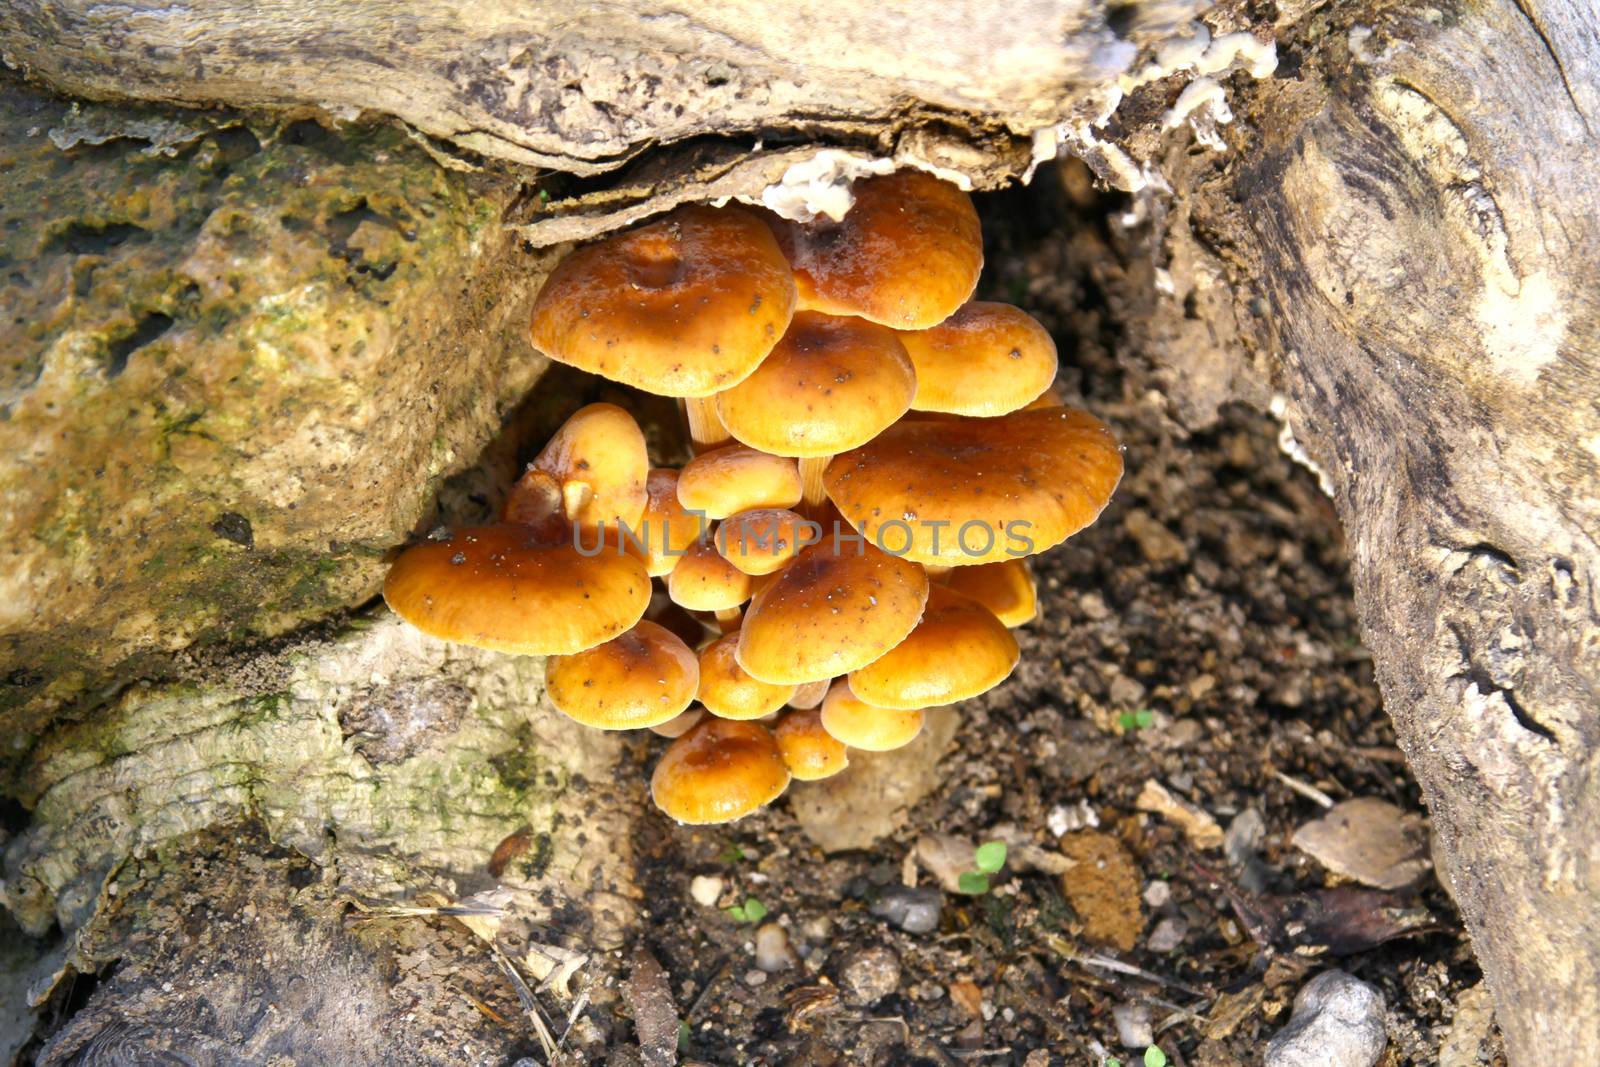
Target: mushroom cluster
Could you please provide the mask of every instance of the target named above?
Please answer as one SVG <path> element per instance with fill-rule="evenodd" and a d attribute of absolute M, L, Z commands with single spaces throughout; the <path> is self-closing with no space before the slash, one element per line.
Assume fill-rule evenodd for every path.
<path fill-rule="evenodd" d="M 781 796 L 791 779 L 818 780 L 844 769 L 850 749 L 889 751 L 916 738 L 926 709 L 972 698 L 1005 680 L 1020 658 L 1013 629 L 1035 618 L 1037 593 L 1026 560 L 1095 521 L 1123 474 L 1120 447 L 1103 423 L 1051 396 L 1058 355 L 1047 331 L 1017 307 L 971 300 L 982 264 L 981 228 L 969 197 L 951 185 L 914 170 L 863 180 L 844 219 L 794 223 L 756 208 L 691 206 L 573 252 L 549 276 L 534 305 L 531 341 L 551 358 L 654 394 L 680 398 L 696 454 L 682 469 L 651 468 L 642 430 L 624 409 L 605 403 L 582 408 L 560 429 L 513 487 L 498 525 L 455 531 L 402 552 L 383 590 L 391 608 L 419 629 L 446 639 L 514 653 L 547 655 L 547 694 L 560 712 L 599 730 L 651 729 L 672 739 L 651 778 L 655 804 L 685 824 L 733 821 Z"/>

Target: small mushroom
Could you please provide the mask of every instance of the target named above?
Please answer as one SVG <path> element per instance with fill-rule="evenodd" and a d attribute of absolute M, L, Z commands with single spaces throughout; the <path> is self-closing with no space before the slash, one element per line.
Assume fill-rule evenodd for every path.
<path fill-rule="evenodd" d="M 976 285 L 983 261 L 981 227 L 970 197 L 955 186 L 918 170 L 904 170 L 854 183 L 854 204 L 841 222 L 824 219 L 800 225 L 768 217 L 793 268 L 800 308 L 840 316 L 856 316 L 899 329 L 926 329 L 946 319 L 968 298 Z"/>
<path fill-rule="evenodd" d="M 1008 627 L 1015 628 L 1032 621 L 1037 616 L 1037 590 L 1026 559 L 1009 559 L 997 563 L 955 568 L 949 571 L 944 583 L 957 592 L 973 598 L 987 608 Z"/>
<path fill-rule="evenodd" d="M 647 504 L 648 459 L 645 438 L 633 416 L 614 404 L 598 403 L 581 408 L 562 425 L 533 462 L 532 469 L 549 474 L 559 486 L 566 519 L 585 528 L 615 533 L 622 526 L 637 529 Z"/>
<path fill-rule="evenodd" d="M 814 781 L 830 777 L 844 770 L 849 765 L 846 745 L 827 732 L 822 725 L 820 709 L 787 711 L 779 720 L 773 732 L 782 757 L 793 778 L 802 781 Z"/>
<path fill-rule="evenodd" d="M 692 512 L 700 512 L 710 519 L 722 519 L 739 512 L 764 508 L 791 508 L 800 501 L 802 494 L 801 480 L 793 459 L 770 455 L 742 445 L 729 445 L 698 455 L 679 472 L 678 493 L 681 506 Z"/>
<path fill-rule="evenodd" d="M 780 508 L 764 508 L 740 512 L 719 523 L 715 538 L 716 548 L 727 561 L 745 573 L 754 576 L 766 575 L 780 569 L 804 548 L 820 539 L 820 527 L 792 511 Z"/>
<path fill-rule="evenodd" d="M 711 713 L 723 718 L 738 720 L 758 719 L 778 710 L 794 695 L 795 687 L 764 682 L 751 676 L 739 666 L 736 657 L 738 634 L 734 632 L 724 635 L 704 648 L 699 655 L 699 700 Z"/>
<path fill-rule="evenodd" d="M 801 684 L 841 675 L 872 662 L 905 639 L 920 618 L 928 593 L 928 579 L 922 568 L 861 541 L 831 536 L 807 548 L 754 596 L 741 628 L 737 660 L 751 676 L 777 684 Z"/>
<path fill-rule="evenodd" d="M 903 747 L 915 739 L 923 728 L 925 713 L 921 710 L 903 710 L 879 708 L 867 704 L 855 697 L 843 681 L 834 684 L 820 708 L 820 721 L 829 734 L 847 746 L 867 751 L 888 751 Z"/>
<path fill-rule="evenodd" d="M 507 524 L 458 530 L 442 540 L 430 540 L 404 550 L 385 578 L 383 595 L 390 608 L 409 623 L 432 636 L 477 647 L 518 654 L 562 655 L 579 652 L 614 638 L 638 623 L 650 601 L 651 584 L 642 562 L 619 553 L 580 554 L 570 535 L 522 525 Z"/>
<path fill-rule="evenodd" d="M 1056 347 L 1048 332 L 1026 312 L 1007 304 L 973 301 L 966 303 L 944 322 L 925 330 L 900 333 L 900 337 L 915 368 L 916 387 L 911 409 L 979 417 L 994 417 L 1023 407 L 1043 394 L 1055 378 L 1058 363 Z"/>
<path fill-rule="evenodd" d="M 787 329 L 795 304 L 795 285 L 789 266 L 766 225 L 741 208 L 680 207 L 661 219 L 574 251 L 553 270 L 536 299 L 530 328 L 533 345 L 554 359 L 652 393 L 677 397 L 706 397 L 736 384 L 754 370 Z"/>
<path fill-rule="evenodd" d="M 711 824 L 732 821 L 750 813 L 779 797 L 791 779 L 772 734 L 760 723 L 730 720 L 709 716 L 671 744 L 658 762 L 651 779 L 652 798 L 660 810 L 682 824 Z"/>
<path fill-rule="evenodd" d="M 859 699 L 876 707 L 911 710 L 953 703 L 983 693 L 1008 677 L 1019 661 L 1019 647 L 1014 637 L 995 615 L 977 601 L 937 583 L 931 586 L 923 618 L 905 640 L 880 658 L 848 675 L 849 690 Z"/>
<path fill-rule="evenodd" d="M 1095 417 L 1076 409 L 1050 408 L 1021 411 L 988 419 L 904 419 L 864 446 L 834 458 L 824 475 L 827 492 L 846 520 L 863 534 L 907 559 L 930 566 L 970 566 L 1026 556 L 1048 549 L 1094 521 L 1110 498 L 1123 472 L 1122 452 L 1111 432 Z"/>
<path fill-rule="evenodd" d="M 694 652 L 672 632 L 652 622 L 642 620 L 626 633 L 595 647 L 570 655 L 552 656 L 546 661 L 545 678 L 547 693 L 554 707 L 581 724 L 605 730 L 619 730 L 655 727 L 677 718 L 694 699 L 699 683 L 699 665 Z"/>
<path fill-rule="evenodd" d="M 740 442 L 769 454 L 798 457 L 806 504 L 814 507 L 825 499 L 821 477 L 832 455 L 863 445 L 900 418 L 908 409 L 918 387 L 913 366 L 894 330 L 860 319 L 835 317 L 814 312 L 799 312 L 785 335 L 757 370 L 737 386 L 717 395 L 717 410 L 726 429 Z"/>
<path fill-rule="evenodd" d="M 669 739 L 675 739 L 681 736 L 700 722 L 707 714 L 703 708 L 691 707 L 674 718 L 664 723 L 650 727 L 651 732 Z"/>
<path fill-rule="evenodd" d="M 691 546 L 667 577 L 668 593 L 673 602 L 690 611 L 713 612 L 725 627 L 737 619 L 740 607 L 751 595 L 751 577 L 733 566 L 709 542 L 700 542 Z"/>

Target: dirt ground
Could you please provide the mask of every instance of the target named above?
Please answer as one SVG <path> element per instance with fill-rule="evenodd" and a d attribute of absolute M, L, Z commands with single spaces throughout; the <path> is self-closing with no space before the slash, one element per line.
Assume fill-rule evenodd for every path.
<path fill-rule="evenodd" d="M 1099 524 L 1036 560 L 1042 616 L 1020 632 L 1023 663 L 1006 685 L 960 707 L 956 738 L 938 768 L 939 785 L 910 811 L 907 825 L 873 848 L 826 855 L 808 842 L 785 803 L 725 829 L 677 828 L 659 817 L 640 822 L 641 881 L 652 907 L 646 943 L 665 969 L 686 1022 L 679 1045 L 689 1061 L 723 1064 L 1086 1064 L 1142 1062 L 1143 1049 L 1123 1049 L 1112 1009 L 1149 1013 L 1162 1054 L 1177 1065 L 1257 1064 L 1266 1040 L 1287 1021 L 1295 990 L 1318 969 L 1334 964 L 1380 988 L 1387 1005 L 1388 1065 L 1436 1063 L 1459 996 L 1481 978 L 1456 912 L 1433 876 L 1390 899 L 1352 886 L 1318 897 L 1342 882 L 1288 842 L 1295 829 L 1323 810 L 1277 774 L 1338 800 L 1376 796 L 1412 813 L 1423 808 L 1395 744 L 1361 640 L 1337 520 L 1315 477 L 1282 452 L 1274 420 L 1234 406 L 1213 430 L 1191 436 L 1171 420 L 1140 353 L 1129 351 L 1094 262 L 1109 254 L 1109 197 L 1074 219 L 1053 182 L 983 201 L 989 262 L 980 295 L 1022 304 L 1057 336 L 1067 392 L 1114 426 L 1127 448 L 1127 477 Z M 908 855 L 925 834 L 1014 841 L 1007 869 L 984 896 L 944 893 L 936 931 L 910 934 L 873 913 L 906 880 Z M 722 905 L 754 897 L 787 931 L 800 965 L 768 975 L 754 966 L 752 926 L 690 899 L 695 875 L 723 880 Z M 1170 820 L 1139 810 L 1138 797 L 1152 779 L 1230 831 L 1226 847 L 1201 848 Z M 661 745 L 640 743 L 636 754 L 643 777 Z M 1503 1063 L 1497 1037 L 1487 1038 L 1479 1062 Z M 1046 853 L 1030 870 L 1015 841 Z M 1062 853 L 1087 861 L 1058 877 Z M 1108 957 L 1136 971 L 1085 962 Z"/>

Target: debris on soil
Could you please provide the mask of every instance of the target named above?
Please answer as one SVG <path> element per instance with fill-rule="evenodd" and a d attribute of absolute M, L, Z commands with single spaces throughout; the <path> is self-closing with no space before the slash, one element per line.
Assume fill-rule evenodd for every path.
<path fill-rule="evenodd" d="M 1221 846 L 1224 840 L 1224 833 L 1212 815 L 1176 797 L 1158 781 L 1151 779 L 1146 781 L 1135 802 L 1137 809 L 1159 815 L 1181 828 L 1194 846 L 1200 849 L 1209 849 Z"/>
<path fill-rule="evenodd" d="M 1378 990 L 1344 971 L 1325 971 L 1307 984 L 1296 997 L 1293 1014 L 1288 1024 L 1269 1042 L 1265 1055 L 1265 1067 L 1374 1067 L 1386 1044 L 1384 999 Z"/>
<path fill-rule="evenodd" d="M 1090 941 L 1107 944 L 1126 951 L 1133 948 L 1143 930 L 1139 876 L 1136 868 L 1123 846 L 1112 836 L 1092 831 L 1084 831 L 1061 838 L 1061 852 L 1074 864 L 1061 878 L 1064 896 L 1081 922 L 1083 935 Z"/>
<path fill-rule="evenodd" d="M 641 946 L 633 953 L 631 973 L 622 986 L 623 997 L 632 1016 L 640 1052 L 646 1067 L 673 1067 L 677 1062 L 679 1019 L 666 972 L 652 954 Z"/>
<path fill-rule="evenodd" d="M 1321 817 L 1301 826 L 1294 834 L 1293 843 L 1335 874 L 1381 890 L 1398 890 L 1414 884 L 1426 874 L 1430 866 L 1426 825 L 1420 815 L 1403 811 L 1391 803 L 1375 797 L 1359 797 L 1339 803 Z"/>

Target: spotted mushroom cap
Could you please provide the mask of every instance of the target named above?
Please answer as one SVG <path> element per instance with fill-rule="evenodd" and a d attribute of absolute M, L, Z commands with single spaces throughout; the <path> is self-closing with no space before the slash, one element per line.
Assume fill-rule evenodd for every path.
<path fill-rule="evenodd" d="M 999 619 L 982 604 L 943 585 L 932 585 L 922 620 L 906 639 L 880 658 L 848 675 L 849 690 L 859 699 L 876 707 L 911 710 L 957 702 L 983 693 L 1007 678 L 1018 663 L 1020 652 L 1015 638 Z"/>
<path fill-rule="evenodd" d="M 1007 627 L 1018 627 L 1032 621 L 1037 616 L 1037 589 L 1026 559 L 1010 559 L 999 562 L 951 569 L 943 582 L 954 590 L 976 600 L 990 610 Z"/>
<path fill-rule="evenodd" d="M 802 499 L 802 480 L 794 459 L 769 454 L 741 445 L 728 445 L 698 455 L 680 470 L 678 485 L 679 502 L 688 510 L 702 512 L 710 519 L 721 519 L 742 511 L 764 508 L 791 508 Z"/>
<path fill-rule="evenodd" d="M 739 634 L 735 631 L 724 635 L 704 648 L 699 655 L 700 682 L 698 698 L 708 711 L 723 718 L 741 720 L 757 719 L 779 710 L 794 694 L 795 686 L 766 683 L 751 676 L 737 663 L 736 652 Z"/>
<path fill-rule="evenodd" d="M 548 696 L 557 709 L 583 725 L 605 730 L 639 729 L 662 725 L 684 712 L 693 701 L 699 684 L 699 665 L 694 652 L 672 632 L 652 622 L 640 621 L 631 630 L 605 643 L 571 655 L 551 656 L 546 662 L 545 679 Z"/>
<path fill-rule="evenodd" d="M 794 710 L 784 713 L 773 730 L 781 755 L 793 778 L 802 781 L 815 781 L 830 777 L 844 770 L 848 765 L 848 753 L 845 745 L 826 731 L 822 724 L 820 709 L 815 708 L 808 710 Z"/>
<path fill-rule="evenodd" d="M 650 601 L 650 580 L 639 560 L 618 553 L 580 554 L 570 536 L 552 537 L 530 527 L 507 524 L 458 530 L 445 539 L 428 541 L 405 549 L 386 576 L 383 596 L 392 610 L 423 632 L 447 640 L 508 653 L 552 655 L 573 654 L 614 638 L 638 622 Z"/>
<path fill-rule="evenodd" d="M 668 593 L 673 602 L 690 611 L 723 611 L 738 607 L 751 596 L 751 577 L 725 560 L 709 542 L 698 542 L 691 546 L 667 577 Z"/>
<path fill-rule="evenodd" d="M 667 816 L 685 824 L 712 824 L 733 821 L 758 809 L 780 796 L 791 779 L 772 734 L 760 723 L 708 717 L 670 744 L 653 771 L 651 786 L 654 802 Z"/>
<path fill-rule="evenodd" d="M 869 705 L 855 697 L 846 683 L 840 680 L 831 688 L 820 709 L 820 722 L 829 734 L 847 746 L 865 751 L 887 751 L 903 747 L 915 739 L 921 731 L 925 720 L 925 712 L 921 710 L 902 710 L 881 708 Z"/>
<path fill-rule="evenodd" d="M 717 527 L 714 542 L 720 554 L 738 569 L 752 576 L 766 575 L 783 567 L 807 545 L 820 540 L 820 526 L 796 513 L 785 508 L 764 508 L 741 512 L 722 521 Z"/>
<path fill-rule="evenodd" d="M 571 253 L 548 277 L 535 303 L 530 334 L 534 345 L 553 359 L 652 393 L 681 397 L 705 397 L 736 384 L 753 371 L 784 333 L 795 307 L 794 277 L 770 230 L 753 215 L 737 208 L 691 205 L 678 208 L 660 220 L 610 237 Z"/>
<path fill-rule="evenodd" d="M 800 684 L 845 674 L 878 658 L 903 640 L 920 618 L 928 593 L 928 580 L 922 568 L 867 544 L 831 536 L 807 548 L 754 596 L 741 628 L 737 656 L 740 665 L 753 676 L 773 683 Z"/>
<path fill-rule="evenodd" d="M 893 330 L 858 318 L 839 318 L 815 312 L 799 312 L 777 347 L 745 381 L 717 396 L 717 408 L 724 425 L 734 438 L 765 453 L 798 457 L 829 456 L 864 444 L 907 412 L 917 388 L 916 376 L 904 345 Z"/>
<path fill-rule="evenodd" d="M 637 529 L 648 502 L 647 481 L 649 466 L 644 435 L 632 415 L 614 404 L 600 403 L 583 406 L 562 425 L 536 457 L 531 467 L 552 476 L 560 487 L 564 513 L 568 521 L 584 527 L 617 531 L 622 523 Z"/>
<path fill-rule="evenodd" d="M 1093 522 L 1109 500 L 1124 470 L 1120 448 L 1107 427 L 1088 413 L 1074 409 L 1054 408 L 1019 411 L 992 419 L 905 419 L 866 445 L 834 459 L 825 471 L 824 484 L 831 500 L 852 526 L 889 550 L 926 565 L 961 566 L 996 562 L 1044 551 Z"/>
<path fill-rule="evenodd" d="M 841 222 L 822 219 L 804 225 L 775 220 L 771 223 L 794 270 L 800 308 L 840 316 L 858 316 L 896 329 L 923 330 L 945 319 L 973 294 L 982 265 L 982 233 L 970 196 L 953 185 L 914 169 L 857 181 L 853 186 L 854 204 Z"/>
<path fill-rule="evenodd" d="M 1007 304 L 973 301 L 966 303 L 944 322 L 925 330 L 904 332 L 899 335 L 915 368 L 916 388 L 911 409 L 991 418 L 1024 407 L 1044 393 L 1054 379 L 1058 364 L 1056 347 L 1048 332 L 1026 312 Z"/>

